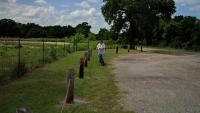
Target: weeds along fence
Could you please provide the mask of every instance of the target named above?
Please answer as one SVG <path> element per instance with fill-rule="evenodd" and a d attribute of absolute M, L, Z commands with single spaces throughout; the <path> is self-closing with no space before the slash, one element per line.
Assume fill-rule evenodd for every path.
<path fill-rule="evenodd" d="M 41 40 L 24 40 L 19 38 L 17 39 L 1 38 L 0 41 L 0 81 L 6 81 L 15 78 L 17 78 L 32 70 L 41 66 L 47 63 L 49 63 L 75 51 L 81 50 L 85 50 L 88 48 L 83 45 L 88 45 L 86 44 L 72 44 L 65 41 L 66 40 L 60 41 L 56 41 L 58 40 L 53 41 L 49 41 L 49 39 L 45 38 Z M 75 47 L 73 46 L 76 46 L 76 50 L 74 49 Z"/>

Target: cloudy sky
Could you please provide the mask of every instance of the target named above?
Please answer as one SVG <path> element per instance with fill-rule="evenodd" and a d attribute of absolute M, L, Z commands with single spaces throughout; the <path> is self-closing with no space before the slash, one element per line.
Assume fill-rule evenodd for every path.
<path fill-rule="evenodd" d="M 102 0 L 0 0 L 0 19 L 5 18 L 7 18 L 15 20 L 15 21 L 23 23 L 32 22 L 42 25 L 46 26 L 47 25 L 70 25 L 75 26 L 80 23 L 83 22 L 88 22 L 91 26 L 92 24 L 92 32 L 97 33 L 101 27 L 108 27 L 107 23 L 105 22 L 100 10 L 102 5 Z M 196 16 L 200 19 L 200 0 L 175 0 L 177 9 L 177 11 L 175 15 L 185 15 Z"/>

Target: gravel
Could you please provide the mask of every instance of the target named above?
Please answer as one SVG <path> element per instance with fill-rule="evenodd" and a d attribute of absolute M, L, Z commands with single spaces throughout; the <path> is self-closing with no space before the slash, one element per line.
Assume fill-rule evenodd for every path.
<path fill-rule="evenodd" d="M 114 60 L 114 64 L 113 66 L 116 77 L 118 81 L 118 85 L 120 90 L 123 97 L 120 101 L 123 107 L 127 110 L 134 111 L 137 113 L 200 113 L 200 54 L 198 53 L 180 51 L 176 50 L 170 51 L 158 49 L 146 49 L 147 52 L 140 54 L 134 54 L 136 55 L 131 54 L 119 57 Z"/>

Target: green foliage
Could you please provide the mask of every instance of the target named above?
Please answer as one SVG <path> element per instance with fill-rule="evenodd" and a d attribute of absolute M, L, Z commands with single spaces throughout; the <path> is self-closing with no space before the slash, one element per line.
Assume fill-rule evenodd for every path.
<path fill-rule="evenodd" d="M 115 39 L 114 34 L 113 32 L 108 30 L 105 28 L 101 28 L 99 32 L 97 37 L 99 37 L 96 39 L 101 40 L 99 39 L 108 40 L 114 39 L 113 40 Z"/>
<path fill-rule="evenodd" d="M 195 50 L 199 50 L 200 44 L 200 35 L 199 31 L 200 27 L 200 23 L 199 19 L 198 19 L 194 17 L 186 16 L 187 17 L 179 16 L 175 16 L 171 21 L 166 23 L 159 28 L 164 30 L 163 31 L 159 33 L 162 34 L 162 38 L 158 39 L 160 44 L 164 46 L 168 46 L 174 48 L 184 49 Z M 157 34 L 159 34 L 158 31 L 154 33 Z M 158 37 L 154 37 L 155 39 Z"/>
<path fill-rule="evenodd" d="M 4 19 L 0 20 L 0 36 L 3 37 L 7 37 L 5 36 L 10 37 L 16 37 L 21 35 L 20 29 L 19 28 L 19 24 L 12 20 L 8 19 Z"/>
<path fill-rule="evenodd" d="M 76 34 L 75 35 L 68 38 L 67 37 L 67 42 L 74 43 L 75 40 L 77 44 L 78 43 L 86 40 L 83 34 L 78 33 Z"/>
<path fill-rule="evenodd" d="M 96 38 L 95 34 L 91 33 L 89 33 L 88 38 L 90 41 L 95 41 L 96 39 Z"/>
<path fill-rule="evenodd" d="M 14 37 L 31 38 L 39 38 L 43 37 L 54 38 L 62 38 L 67 36 L 69 37 L 75 34 L 76 32 L 75 28 L 69 25 L 65 26 L 58 26 L 60 25 L 52 26 L 45 26 L 45 27 L 32 23 L 23 24 L 15 22 L 15 21 L 8 19 L 4 19 L 0 20 L 0 37 L 11 37 L 16 38 Z"/>
<path fill-rule="evenodd" d="M 77 25 L 76 28 L 76 32 L 79 34 L 83 34 L 85 39 L 87 36 L 88 38 L 88 34 L 90 33 L 91 26 L 86 22 L 83 22 L 83 23 Z"/>
<path fill-rule="evenodd" d="M 153 29 L 157 26 L 159 22 L 159 18 L 163 18 L 164 20 L 168 20 L 175 11 L 175 4 L 174 0 L 104 0 L 105 4 L 102 7 L 102 12 L 107 22 L 112 25 L 112 29 L 117 35 L 123 34 L 123 38 L 127 38 L 126 39 L 129 43 L 133 43 L 135 42 L 137 38 L 141 41 L 145 38 L 149 38 L 152 33 L 153 33 Z"/>

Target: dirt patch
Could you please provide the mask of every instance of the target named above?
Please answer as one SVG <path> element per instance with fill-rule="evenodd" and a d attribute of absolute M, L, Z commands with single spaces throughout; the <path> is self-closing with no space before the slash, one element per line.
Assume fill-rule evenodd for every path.
<path fill-rule="evenodd" d="M 57 103 L 57 107 L 61 108 L 63 105 L 64 103 L 65 105 L 66 106 L 77 105 L 84 104 L 90 103 L 86 100 L 88 99 L 84 99 L 86 98 L 76 96 L 74 100 L 74 103 L 72 104 L 65 104 L 65 100 L 64 99 L 60 101 Z"/>

